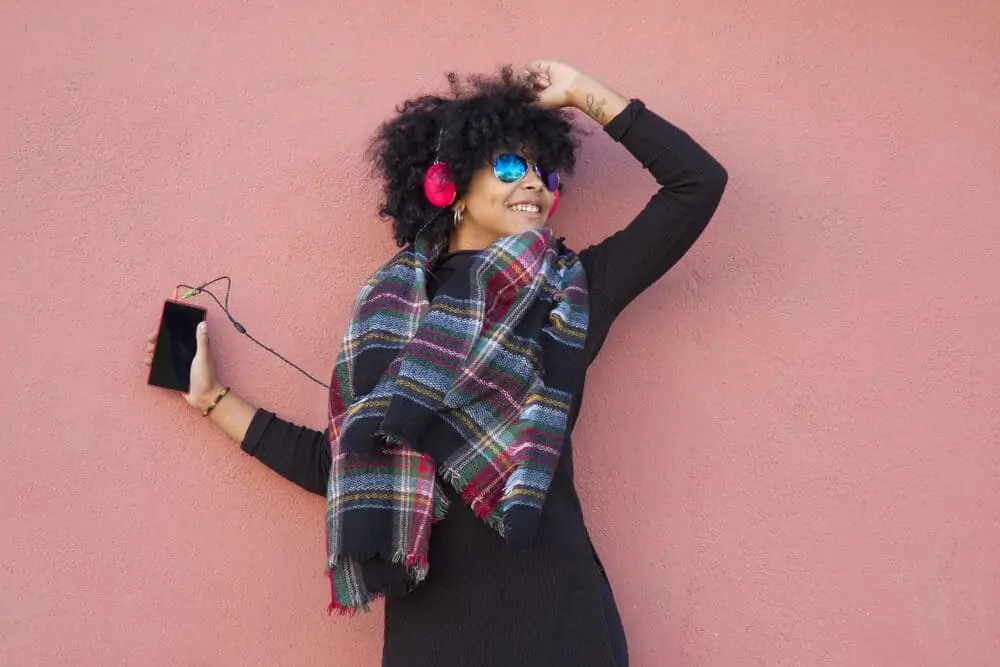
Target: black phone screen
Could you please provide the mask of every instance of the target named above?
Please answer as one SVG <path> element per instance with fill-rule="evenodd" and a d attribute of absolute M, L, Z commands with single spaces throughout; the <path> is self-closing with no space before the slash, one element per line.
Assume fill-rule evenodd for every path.
<path fill-rule="evenodd" d="M 190 369 L 197 349 L 196 330 L 199 323 L 205 319 L 206 310 L 199 307 L 182 304 L 172 301 L 165 301 L 149 377 L 148 384 L 175 390 L 187 393 L 190 389 Z"/>

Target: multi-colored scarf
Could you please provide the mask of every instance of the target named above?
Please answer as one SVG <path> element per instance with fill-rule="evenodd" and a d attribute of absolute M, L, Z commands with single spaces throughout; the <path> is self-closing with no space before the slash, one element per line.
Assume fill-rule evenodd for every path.
<path fill-rule="evenodd" d="M 332 466 L 328 489 L 328 569 L 334 597 L 329 609 L 352 614 L 377 598 L 410 592 L 427 575 L 430 525 L 445 516 L 448 503 L 439 482 L 451 483 L 467 505 L 517 549 L 531 546 L 563 444 L 572 395 L 583 374 L 582 352 L 588 321 L 588 290 L 582 263 L 546 229 L 503 238 L 476 255 L 470 272 L 457 272 L 439 286 L 432 301 L 427 300 L 427 276 L 445 247 L 421 237 L 377 271 L 361 290 L 334 369 L 330 399 Z"/>

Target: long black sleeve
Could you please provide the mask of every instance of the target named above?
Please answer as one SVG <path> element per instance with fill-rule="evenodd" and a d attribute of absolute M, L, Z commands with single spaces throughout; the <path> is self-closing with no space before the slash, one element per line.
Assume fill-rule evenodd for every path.
<path fill-rule="evenodd" d="M 579 253 L 588 277 L 591 317 L 588 332 L 587 355 L 588 363 L 596 356 L 614 320 L 627 305 L 662 276 L 681 259 L 702 233 L 716 211 L 728 181 L 728 174 L 721 164 L 683 131 L 647 109 L 640 100 L 632 100 L 628 106 L 605 127 L 605 131 L 628 150 L 650 173 L 661 187 L 644 208 L 627 227 Z"/>
<path fill-rule="evenodd" d="M 274 414 L 259 408 L 253 418 L 242 443 L 242 449 L 288 480 L 315 494 L 326 496 L 331 466 L 331 451 L 328 431 L 322 432 L 299 426 L 277 418 Z"/>

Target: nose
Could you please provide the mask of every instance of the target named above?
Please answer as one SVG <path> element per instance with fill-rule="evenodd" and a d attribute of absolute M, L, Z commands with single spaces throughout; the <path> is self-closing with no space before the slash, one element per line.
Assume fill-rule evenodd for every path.
<path fill-rule="evenodd" d="M 544 188 L 544 184 L 541 180 L 537 172 L 537 169 L 535 165 L 531 164 L 521 182 L 524 187 L 534 190 L 540 190 Z"/>

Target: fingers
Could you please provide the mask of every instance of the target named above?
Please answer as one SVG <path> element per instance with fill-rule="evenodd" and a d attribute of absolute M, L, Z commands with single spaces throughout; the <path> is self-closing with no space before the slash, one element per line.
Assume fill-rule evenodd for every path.
<path fill-rule="evenodd" d="M 151 366 L 153 355 L 158 337 L 158 331 L 153 331 L 148 334 L 145 345 L 143 347 L 145 355 L 144 358 L 144 364 L 147 366 Z"/>
<path fill-rule="evenodd" d="M 526 65 L 522 75 L 522 80 L 525 86 L 532 88 L 545 88 L 550 84 L 549 71 L 549 65 L 544 61 L 532 61 Z"/>
<path fill-rule="evenodd" d="M 548 61 L 540 60 L 534 60 L 528 63 L 527 69 L 535 75 L 544 75 L 548 77 L 550 65 Z"/>
<path fill-rule="evenodd" d="M 524 77 L 523 80 L 526 86 L 530 88 L 544 88 L 550 86 L 550 80 L 546 75 L 527 72 Z"/>

